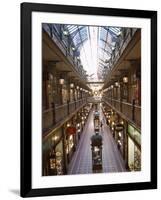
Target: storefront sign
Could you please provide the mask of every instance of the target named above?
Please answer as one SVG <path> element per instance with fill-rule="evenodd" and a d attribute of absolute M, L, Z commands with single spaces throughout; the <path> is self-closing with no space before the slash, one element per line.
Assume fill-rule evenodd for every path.
<path fill-rule="evenodd" d="M 118 124 L 115 126 L 115 130 L 118 131 L 123 131 L 124 127 L 122 124 Z"/>
<path fill-rule="evenodd" d="M 74 127 L 67 127 L 66 132 L 67 134 L 72 135 L 76 134 L 76 128 Z"/>

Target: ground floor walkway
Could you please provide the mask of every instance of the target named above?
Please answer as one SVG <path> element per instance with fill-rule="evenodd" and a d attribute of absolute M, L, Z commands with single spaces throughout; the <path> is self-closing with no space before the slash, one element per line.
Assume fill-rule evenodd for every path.
<path fill-rule="evenodd" d="M 85 174 L 92 173 L 92 162 L 91 141 L 91 137 L 94 133 L 93 112 L 95 110 L 91 110 L 86 124 L 80 140 L 75 153 L 69 165 L 68 170 L 68 174 Z M 103 165 L 103 170 L 101 170 L 105 173 L 110 172 L 125 172 L 126 170 L 124 161 L 119 151 L 110 131 L 109 127 L 105 124 L 105 120 L 101 108 L 99 108 L 100 118 L 100 119 L 104 121 L 102 129 L 100 129 L 100 134 L 102 135 L 103 139 L 102 159 Z"/>

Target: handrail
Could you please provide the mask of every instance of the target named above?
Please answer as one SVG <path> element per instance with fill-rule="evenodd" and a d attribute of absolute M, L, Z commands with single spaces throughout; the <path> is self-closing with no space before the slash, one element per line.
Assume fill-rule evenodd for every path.
<path fill-rule="evenodd" d="M 77 59 L 78 58 L 76 58 L 72 55 L 70 50 L 64 43 L 60 38 L 60 37 L 56 31 L 52 31 L 54 30 L 47 24 L 43 24 L 43 28 L 54 41 L 57 40 L 58 40 L 58 43 L 57 44 L 60 49 L 63 53 L 64 55 L 68 57 L 68 54 L 70 58 L 71 59 L 67 58 L 70 60 L 68 61 L 72 61 L 72 63 L 77 71 L 81 76 L 83 80 L 86 80 L 86 77 L 84 73 L 83 75 L 83 70 L 84 69 L 80 70 L 81 67 L 80 66 L 82 65 L 78 64 Z M 61 44 L 61 48 L 60 46 Z"/>
<path fill-rule="evenodd" d="M 53 108 L 47 108 L 49 109 L 45 109 L 44 108 L 43 113 L 47 113 L 48 112 L 53 111 Z"/>
<path fill-rule="evenodd" d="M 102 97 L 108 100 L 113 101 L 127 105 L 132 106 L 133 106 L 133 104 L 128 102 L 118 100 L 111 98 L 113 99 L 106 97 Z M 134 107 L 138 108 L 142 108 L 141 107 L 140 105 L 136 105 L 135 103 Z"/>
<path fill-rule="evenodd" d="M 58 107 L 55 107 L 55 110 L 54 107 L 50 109 L 45 110 L 45 113 L 43 110 L 43 116 L 42 114 L 43 120 L 43 132 L 45 132 L 55 125 L 60 123 L 63 119 L 64 120 L 73 113 L 79 109 L 86 104 L 85 99 L 85 98 L 78 101 L 72 102 L 72 104 L 64 104 Z M 77 105 L 76 107 L 76 102 L 82 102 L 78 104 Z M 70 108 L 68 107 L 69 105 L 70 107 Z M 59 114 L 60 112 L 60 116 Z"/>
<path fill-rule="evenodd" d="M 138 30 L 136 29 L 127 28 L 123 30 L 126 31 L 125 35 L 123 36 L 123 40 L 119 41 L 121 42 L 116 44 L 118 44 L 118 48 L 115 48 L 113 53 L 114 57 L 109 60 L 109 68 L 108 67 L 105 72 L 106 76 L 107 74 L 110 68 L 110 70 L 111 72 L 113 68 L 116 63 L 123 53 L 125 49 L 133 37 L 135 33 Z M 124 49 L 123 51 L 123 47 L 126 43 L 126 47 L 125 45 Z"/>
<path fill-rule="evenodd" d="M 137 105 L 134 105 L 128 102 L 118 101 L 117 100 L 118 105 L 114 103 L 117 101 L 115 100 L 110 98 L 104 97 L 103 98 L 103 102 L 107 103 L 108 105 L 119 113 L 125 116 L 127 120 L 130 120 L 131 121 L 139 127 L 141 126 L 141 116 L 140 114 L 141 110 L 141 106 Z"/>
<path fill-rule="evenodd" d="M 67 106 L 67 103 L 64 104 L 55 106 L 55 108 L 61 108 Z"/>
<path fill-rule="evenodd" d="M 86 100 L 86 98 L 81 98 L 83 99 L 80 99 L 76 101 L 69 102 L 70 106 L 72 104 L 78 103 L 76 102 L 80 102 Z M 45 113 L 53 111 L 54 109 L 52 106 L 51 108 L 50 108 L 43 110 L 43 114 L 45 114 Z M 66 103 L 64 104 L 55 106 L 55 109 L 57 109 L 64 107 L 68 105 L 68 103 Z"/>

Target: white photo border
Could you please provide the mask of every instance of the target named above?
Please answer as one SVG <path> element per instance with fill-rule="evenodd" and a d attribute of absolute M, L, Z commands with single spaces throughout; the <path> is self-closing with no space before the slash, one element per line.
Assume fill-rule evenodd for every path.
<path fill-rule="evenodd" d="M 150 132 L 151 128 L 150 115 L 151 117 L 150 109 L 151 101 L 150 103 L 151 93 L 150 89 L 151 87 L 151 80 L 150 76 L 151 60 L 150 61 L 151 55 L 151 24 L 150 19 L 142 18 L 122 17 L 100 16 L 73 14 L 51 13 L 37 12 L 32 12 L 32 189 L 39 188 L 79 186 L 110 184 L 127 183 L 146 182 L 150 182 L 151 164 L 150 151 L 151 153 L 151 136 Z M 42 128 L 41 124 L 42 118 L 42 59 L 42 23 L 76 24 L 87 25 L 110 26 L 130 27 L 141 28 L 141 78 L 142 84 L 141 92 L 142 105 L 141 120 L 141 125 L 142 157 L 141 161 L 142 169 L 140 172 L 129 172 L 113 173 L 91 174 L 72 175 L 52 176 L 42 176 Z"/>

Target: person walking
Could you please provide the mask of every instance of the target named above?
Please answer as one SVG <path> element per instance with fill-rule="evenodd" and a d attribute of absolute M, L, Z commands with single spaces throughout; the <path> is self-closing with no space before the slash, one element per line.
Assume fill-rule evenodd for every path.
<path fill-rule="evenodd" d="M 106 121 L 104 117 L 103 117 L 102 121 L 105 123 L 106 123 Z"/>
<path fill-rule="evenodd" d="M 103 126 L 103 124 L 102 119 L 100 124 L 101 130 Z"/>

